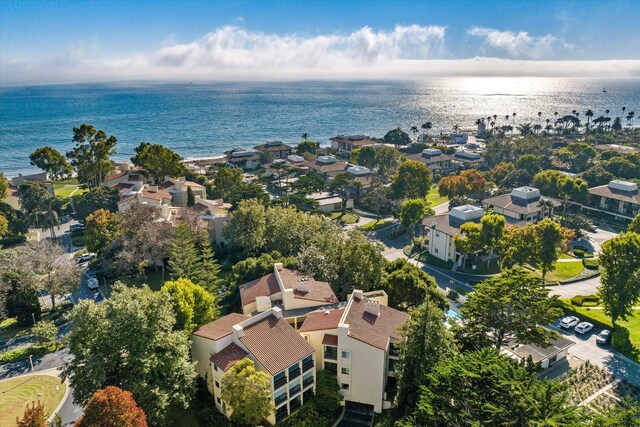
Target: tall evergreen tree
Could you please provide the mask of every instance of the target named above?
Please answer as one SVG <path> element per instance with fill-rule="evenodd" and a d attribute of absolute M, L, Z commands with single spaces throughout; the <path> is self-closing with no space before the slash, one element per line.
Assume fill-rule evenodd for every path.
<path fill-rule="evenodd" d="M 215 294 L 221 282 L 221 280 L 219 276 L 221 268 L 218 262 L 215 258 L 214 252 L 210 244 L 206 243 L 200 252 L 200 272 L 199 277 L 196 283 L 208 290 L 210 292 Z"/>
<path fill-rule="evenodd" d="M 195 196 L 191 187 L 189 185 L 187 188 L 187 206 L 190 207 L 194 206 L 195 204 Z"/>
<path fill-rule="evenodd" d="M 193 234 L 186 223 L 182 222 L 177 225 L 172 245 L 168 264 L 171 271 L 171 276 L 173 279 L 186 278 L 197 282 L 200 274 L 200 261 L 198 251 L 194 241 Z"/>

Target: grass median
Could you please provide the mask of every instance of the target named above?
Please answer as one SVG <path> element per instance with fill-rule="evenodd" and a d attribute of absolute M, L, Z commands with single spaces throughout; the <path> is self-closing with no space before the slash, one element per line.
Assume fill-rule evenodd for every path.
<path fill-rule="evenodd" d="M 33 402 L 41 401 L 44 405 L 46 418 L 51 415 L 63 398 L 66 390 L 66 384 L 56 377 L 48 375 L 36 375 L 35 377 L 31 376 L 26 376 L 0 381 L 0 418 L 0 426 L 7 426 L 15 425 L 16 417 L 22 417 L 25 407 Z"/>

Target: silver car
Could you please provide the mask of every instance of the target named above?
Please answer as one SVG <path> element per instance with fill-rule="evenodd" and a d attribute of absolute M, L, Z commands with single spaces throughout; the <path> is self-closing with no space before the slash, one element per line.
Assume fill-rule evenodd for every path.
<path fill-rule="evenodd" d="M 576 333 L 580 334 L 584 334 L 588 332 L 594 328 L 594 325 L 588 322 L 581 322 L 574 329 Z"/>
<path fill-rule="evenodd" d="M 97 279 L 92 277 L 88 279 L 87 280 L 87 286 L 90 290 L 94 291 L 98 290 L 99 286 L 99 283 Z"/>

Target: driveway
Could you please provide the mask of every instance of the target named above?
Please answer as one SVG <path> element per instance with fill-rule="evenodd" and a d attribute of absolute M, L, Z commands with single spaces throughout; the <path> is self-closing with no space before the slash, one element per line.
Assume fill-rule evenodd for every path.
<path fill-rule="evenodd" d="M 552 286 L 548 287 L 551 295 L 557 295 L 561 298 L 571 298 L 577 295 L 592 295 L 597 293 L 597 289 L 600 285 L 600 276 L 596 276 L 582 281 L 569 284 Z"/>
<path fill-rule="evenodd" d="M 618 378 L 623 378 L 636 385 L 640 385 L 640 365 L 632 361 L 612 350 L 610 345 L 604 346 L 600 346 L 595 342 L 596 337 L 600 330 L 595 328 L 585 335 L 577 335 L 571 330 L 562 329 L 558 327 L 558 321 L 549 327 L 576 344 L 568 350 L 568 355 L 572 356 L 585 361 L 589 360 L 592 364 L 597 365 L 607 370 Z"/>

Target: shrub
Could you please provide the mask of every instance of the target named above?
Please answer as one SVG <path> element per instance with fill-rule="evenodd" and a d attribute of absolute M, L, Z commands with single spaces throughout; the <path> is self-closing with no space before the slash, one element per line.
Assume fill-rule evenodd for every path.
<path fill-rule="evenodd" d="M 460 295 L 467 295 L 467 290 L 459 286 L 455 286 L 454 288 L 455 292 L 456 292 Z"/>
<path fill-rule="evenodd" d="M 620 352 L 624 353 L 630 351 L 632 347 L 630 340 L 630 335 L 629 330 L 623 327 L 618 327 L 620 328 L 615 329 L 612 335 L 611 342 L 614 349 Z"/>
<path fill-rule="evenodd" d="M 592 259 L 583 259 L 582 261 L 585 268 L 592 270 L 597 270 L 599 267 L 599 260 L 597 259 Z"/>
<path fill-rule="evenodd" d="M 459 296 L 459 294 L 454 290 L 450 290 L 448 294 L 447 293 L 447 298 L 453 301 L 457 301 Z"/>
<path fill-rule="evenodd" d="M 576 306 L 583 307 L 592 307 L 600 305 L 600 298 L 596 295 L 578 295 L 571 298 L 571 303 Z"/>

